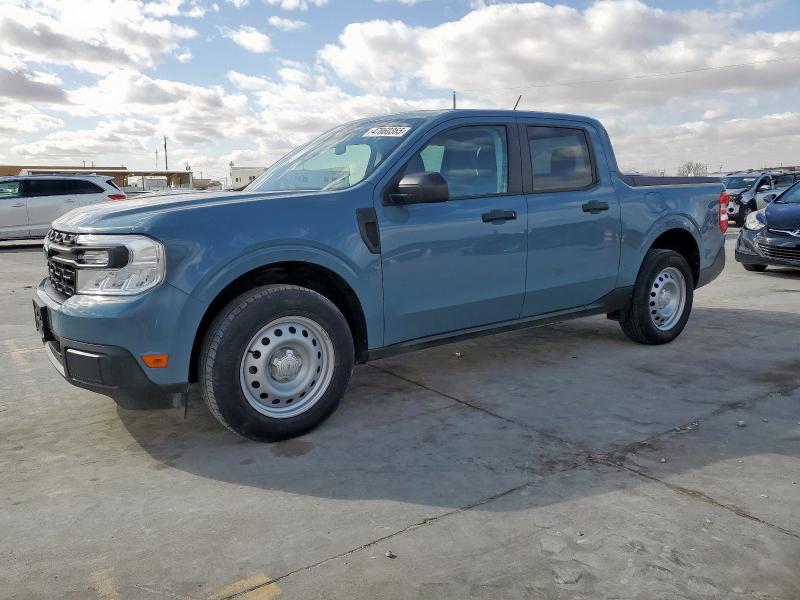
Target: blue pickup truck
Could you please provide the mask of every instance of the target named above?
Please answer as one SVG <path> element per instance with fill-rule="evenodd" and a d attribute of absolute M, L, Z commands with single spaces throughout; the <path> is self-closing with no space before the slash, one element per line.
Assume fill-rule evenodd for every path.
<path fill-rule="evenodd" d="M 695 289 L 713 280 L 723 269 L 728 200 L 718 179 L 645 177 L 620 174 L 606 130 L 590 117 L 529 112 L 461 110 L 399 114 L 345 123 L 285 156 L 241 192 L 178 195 L 83 207 L 56 220 L 44 243 L 48 274 L 37 287 L 33 314 L 51 363 L 71 383 L 112 397 L 123 407 L 136 408 L 185 397 L 190 383 L 198 383 L 209 409 L 223 425 L 251 439 L 271 441 L 299 435 L 321 423 L 337 406 L 348 385 L 354 364 L 462 338 L 602 313 L 619 322 L 627 337 L 644 344 L 665 344 L 679 335 L 688 321 Z"/>

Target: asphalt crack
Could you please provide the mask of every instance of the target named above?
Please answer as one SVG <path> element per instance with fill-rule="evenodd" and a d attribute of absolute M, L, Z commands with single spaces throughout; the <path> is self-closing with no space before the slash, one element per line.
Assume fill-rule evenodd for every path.
<path fill-rule="evenodd" d="M 789 536 L 800 539 L 800 533 L 785 528 L 760 518 L 735 505 L 722 503 L 704 492 L 690 488 L 673 484 L 658 478 L 643 471 L 627 465 L 603 459 L 599 459 L 597 462 L 609 466 L 628 471 L 648 480 L 659 483 L 674 492 L 728 511 L 740 517 L 745 518 L 773 529 Z"/>
<path fill-rule="evenodd" d="M 504 416 L 491 410 L 424 384 L 385 368 L 380 367 L 370 362 L 367 366 L 427 391 L 433 393 L 457 403 L 521 428 L 531 431 L 545 438 L 570 447 L 589 458 L 590 454 L 587 450 L 582 448 L 578 445 L 557 435 L 534 428 L 526 424 Z"/>
<path fill-rule="evenodd" d="M 348 556 L 419 528 L 484 505 L 519 491 L 531 485 L 534 481 L 530 480 L 501 492 L 461 507 L 430 517 L 425 518 L 396 531 L 317 562 L 293 570 L 255 586 L 224 597 L 218 600 L 231 600 L 245 596 L 255 591 L 280 582 L 285 579 L 294 575 L 312 570 L 328 563 Z"/>

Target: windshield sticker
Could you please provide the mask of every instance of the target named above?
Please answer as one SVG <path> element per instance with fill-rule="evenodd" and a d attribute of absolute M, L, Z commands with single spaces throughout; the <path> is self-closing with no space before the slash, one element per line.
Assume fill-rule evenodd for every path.
<path fill-rule="evenodd" d="M 381 127 L 374 127 L 368 130 L 362 137 L 403 137 L 412 127 L 386 126 Z"/>

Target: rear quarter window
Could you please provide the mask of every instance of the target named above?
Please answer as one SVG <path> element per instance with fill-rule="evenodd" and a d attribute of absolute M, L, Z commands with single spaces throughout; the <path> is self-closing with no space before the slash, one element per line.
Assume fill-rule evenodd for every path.
<path fill-rule="evenodd" d="M 67 193 L 76 194 L 95 194 L 102 193 L 104 190 L 93 182 L 82 180 L 69 180 L 64 182 Z"/>

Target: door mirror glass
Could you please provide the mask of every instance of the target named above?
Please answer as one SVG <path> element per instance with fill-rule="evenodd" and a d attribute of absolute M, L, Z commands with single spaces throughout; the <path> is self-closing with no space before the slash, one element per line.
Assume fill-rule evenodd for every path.
<path fill-rule="evenodd" d="M 418 172 L 405 175 L 398 184 L 396 192 L 390 194 L 390 200 L 397 204 L 444 202 L 449 199 L 449 191 L 447 182 L 439 172 Z"/>

